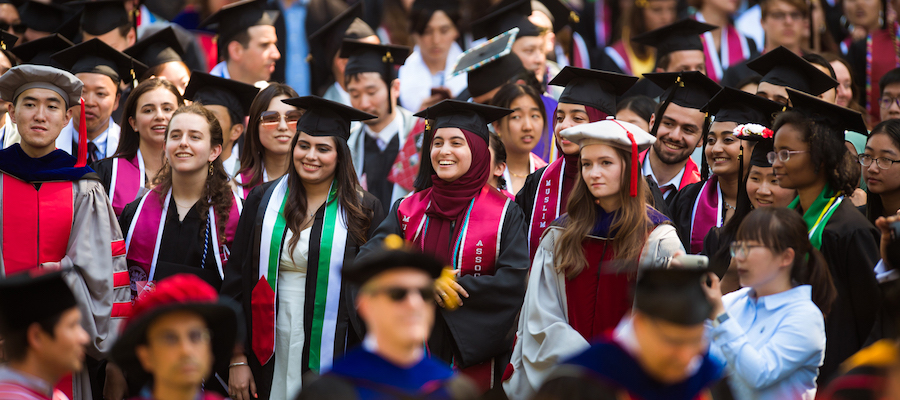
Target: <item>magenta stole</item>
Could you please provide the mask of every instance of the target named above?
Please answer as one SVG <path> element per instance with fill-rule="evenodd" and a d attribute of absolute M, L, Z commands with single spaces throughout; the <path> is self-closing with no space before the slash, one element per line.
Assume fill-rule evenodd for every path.
<path fill-rule="evenodd" d="M 507 208 L 511 205 L 511 200 L 489 185 L 485 185 L 470 203 L 467 209 L 463 225 L 457 229 L 458 233 L 452 248 L 452 267 L 461 270 L 460 275 L 493 275 L 499 251 L 502 230 Z M 424 233 L 429 219 L 425 213 L 429 205 L 429 195 L 432 188 L 414 194 L 402 200 L 398 208 L 398 215 L 403 236 L 407 240 L 414 243 L 424 250 Z"/>
<path fill-rule="evenodd" d="M 126 205 L 138 198 L 138 196 L 144 183 L 145 176 L 139 163 L 139 159 L 140 153 L 131 159 L 119 158 L 113 158 L 112 175 L 109 190 L 109 197 L 116 216 L 120 216 Z"/>
<path fill-rule="evenodd" d="M 690 227 L 690 254 L 699 254 L 703 249 L 703 243 L 706 236 L 711 229 L 715 227 L 721 227 L 723 223 L 722 213 L 722 207 L 723 203 L 721 189 L 718 184 L 718 176 L 712 175 L 703 185 L 699 194 L 693 205 Z"/>
<path fill-rule="evenodd" d="M 532 259 L 539 245 L 542 234 L 553 221 L 565 212 L 566 203 L 568 199 L 568 194 L 564 188 L 564 175 L 566 168 L 566 162 L 565 157 L 560 157 L 545 168 L 540 178 L 539 185 L 535 197 L 532 212 L 532 219 L 528 229 L 529 249 L 530 260 Z"/>
<path fill-rule="evenodd" d="M 724 40 L 720 40 L 721 46 L 721 57 L 719 54 L 719 50 L 715 49 L 715 43 L 711 32 L 707 32 L 701 35 L 701 39 L 704 47 L 705 63 L 707 74 L 711 79 L 718 83 L 723 77 L 725 71 L 731 66 L 744 60 L 749 59 L 750 55 L 749 45 L 746 38 L 742 36 L 732 24 L 727 24 L 722 30 Z M 699 12 L 694 15 L 695 19 L 700 22 L 705 22 L 703 17 Z"/>

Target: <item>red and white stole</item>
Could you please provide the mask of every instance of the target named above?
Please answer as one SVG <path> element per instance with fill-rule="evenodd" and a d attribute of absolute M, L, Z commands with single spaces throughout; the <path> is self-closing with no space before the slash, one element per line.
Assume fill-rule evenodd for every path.
<path fill-rule="evenodd" d="M 133 290 L 139 293 L 147 284 L 154 281 L 161 239 L 172 192 L 170 188 L 162 200 L 160 191 L 151 190 L 142 197 L 128 230 L 125 240 L 126 252 L 126 262 L 128 266 Z M 210 206 L 208 212 L 208 217 L 210 225 L 210 240 L 218 245 L 213 246 L 217 270 L 220 278 L 224 278 L 224 265 L 227 261 L 229 250 L 235 234 L 242 207 L 241 200 L 235 197 L 232 204 L 228 220 L 225 229 L 225 236 L 223 241 L 219 241 L 214 208 Z"/>
<path fill-rule="evenodd" d="M 538 189 L 535 195 L 532 213 L 532 219 L 528 229 L 529 249 L 530 258 L 533 258 L 544 230 L 558 217 L 565 212 L 566 205 L 563 200 L 563 186 L 565 166 L 565 157 L 560 157 L 545 168 L 540 178 Z"/>
<path fill-rule="evenodd" d="M 721 28 L 723 36 L 720 42 L 720 52 L 715 48 L 715 44 L 712 32 L 705 32 L 701 37 L 704 47 L 704 51 L 706 62 L 706 70 L 708 77 L 718 83 L 723 78 L 725 70 L 731 66 L 750 57 L 750 52 L 749 45 L 746 38 L 737 31 L 733 24 L 729 24 Z M 697 12 L 694 17 L 697 21 L 705 23 L 706 22 L 701 13 Z"/>
<path fill-rule="evenodd" d="M 611 46 L 607 46 L 604 51 L 617 66 L 622 70 L 623 74 L 632 75 L 631 61 L 625 46 L 624 42 L 620 40 Z"/>
<path fill-rule="evenodd" d="M 694 203 L 691 216 L 690 231 L 690 254 L 699 254 L 703 249 L 703 244 L 705 237 L 710 230 L 715 227 L 721 227 L 723 223 L 723 212 L 722 207 L 724 203 L 722 196 L 721 188 L 718 183 L 718 176 L 712 175 L 703 185 L 697 199 Z"/>
<path fill-rule="evenodd" d="M 130 160 L 121 157 L 113 159 L 113 164 L 111 180 L 109 190 L 110 201 L 117 216 L 120 216 L 126 205 L 138 198 L 138 195 L 145 183 L 146 173 L 144 163 L 139 149 L 136 156 Z"/>
<path fill-rule="evenodd" d="M 497 259 L 499 255 L 501 236 L 507 209 L 512 201 L 487 184 L 475 198 L 471 200 L 458 236 L 455 240 L 452 255 L 452 268 L 461 270 L 459 275 L 493 275 Z M 433 189 L 429 188 L 408 197 L 400 202 L 398 209 L 398 216 L 405 240 L 415 243 L 424 250 L 423 246 L 429 218 L 425 213 L 430 205 L 427 194 Z"/>
<path fill-rule="evenodd" d="M 2 188 L 2 204 L 0 218 L 2 222 L 2 241 L 3 275 L 7 276 L 30 270 L 45 262 L 57 262 L 65 257 L 74 220 L 74 190 L 73 183 L 69 181 L 59 182 L 43 182 L 39 190 L 32 184 L 18 179 L 8 174 L 0 174 L 0 188 Z"/>

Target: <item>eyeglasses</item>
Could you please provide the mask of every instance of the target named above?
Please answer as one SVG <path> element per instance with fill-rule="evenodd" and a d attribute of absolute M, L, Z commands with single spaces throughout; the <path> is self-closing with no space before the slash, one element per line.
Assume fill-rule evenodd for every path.
<path fill-rule="evenodd" d="M 426 302 L 433 301 L 435 292 L 433 287 L 417 288 L 393 287 L 387 287 L 383 288 L 377 288 L 366 291 L 371 295 L 386 294 L 393 302 L 403 302 L 410 293 L 417 293 Z"/>
<path fill-rule="evenodd" d="M 790 158 L 792 154 L 807 153 L 810 151 L 797 151 L 785 150 L 781 150 L 777 152 L 771 152 L 767 153 L 767 159 L 770 164 L 774 164 L 776 158 L 783 162 L 787 162 Z"/>
<path fill-rule="evenodd" d="M 896 104 L 900 107 L 900 97 L 883 97 L 879 100 L 881 108 L 889 108 L 891 105 Z"/>
<path fill-rule="evenodd" d="M 784 12 L 773 12 L 768 14 L 767 17 L 775 21 L 780 21 L 778 22 L 785 21 L 789 17 L 794 21 L 798 21 L 805 18 L 804 14 L 798 11 L 788 13 Z"/>
<path fill-rule="evenodd" d="M 734 258 L 742 258 L 746 257 L 751 249 L 759 247 L 767 247 L 762 245 L 750 245 L 745 242 L 739 241 L 735 241 L 731 243 L 729 248 L 731 257 Z"/>
<path fill-rule="evenodd" d="M 303 113 L 299 110 L 293 110 L 286 112 L 283 116 L 280 112 L 274 111 L 265 111 L 261 113 L 260 122 L 263 127 L 270 129 L 276 128 L 283 119 L 290 130 L 295 130 L 298 121 Z"/>
<path fill-rule="evenodd" d="M 10 29 L 17 34 L 22 34 L 26 31 L 27 27 L 26 25 L 21 23 L 17 24 L 9 24 L 5 22 L 0 22 L 0 30 L 5 31 L 9 31 Z"/>
<path fill-rule="evenodd" d="M 188 332 L 186 336 L 187 342 L 194 345 L 209 343 L 211 339 L 209 329 L 195 329 Z M 162 345 L 166 347 L 174 347 L 179 346 L 183 339 L 182 336 L 175 332 L 165 332 L 156 336 L 155 339 Z"/>
<path fill-rule="evenodd" d="M 868 168 L 874 161 L 880 169 L 888 169 L 894 164 L 892 163 L 900 162 L 900 160 L 894 160 L 882 157 L 883 158 L 875 158 L 868 154 L 859 154 L 858 159 L 860 164 Z"/>

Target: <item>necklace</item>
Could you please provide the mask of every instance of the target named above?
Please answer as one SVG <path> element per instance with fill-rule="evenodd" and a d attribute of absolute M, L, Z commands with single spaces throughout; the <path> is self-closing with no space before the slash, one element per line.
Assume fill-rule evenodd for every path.
<path fill-rule="evenodd" d="M 185 206 L 186 205 L 180 204 L 176 199 L 175 201 L 173 197 L 173 200 L 176 204 L 178 207 L 183 208 L 192 208 L 193 206 L 193 204 Z"/>
<path fill-rule="evenodd" d="M 519 174 L 513 173 L 511 170 L 510 172 L 513 177 L 520 178 L 527 178 L 528 174 L 521 175 Z"/>
<path fill-rule="evenodd" d="M 736 208 L 733 206 L 732 206 L 727 202 L 723 200 L 723 202 L 726 207 L 727 208 L 733 211 L 736 211 Z"/>

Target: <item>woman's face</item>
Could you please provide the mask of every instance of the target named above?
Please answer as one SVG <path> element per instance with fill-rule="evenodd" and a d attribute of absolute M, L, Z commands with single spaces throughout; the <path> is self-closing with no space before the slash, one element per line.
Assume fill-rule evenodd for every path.
<path fill-rule="evenodd" d="M 787 207 L 793 200 L 796 196 L 796 190 L 792 189 L 786 189 L 779 186 L 772 167 L 751 166 L 750 169 L 746 186 L 747 193 L 752 205 L 754 208 L 765 207 Z"/>
<path fill-rule="evenodd" d="M 508 153 L 521 154 L 531 152 L 537 144 L 542 134 L 544 126 L 544 116 L 539 107 L 531 97 L 526 95 L 522 95 L 516 99 L 510 104 L 509 108 L 513 110 L 512 114 L 505 118 L 506 123 L 497 125 L 497 131 Z"/>
<path fill-rule="evenodd" d="M 336 145 L 334 137 L 330 136 L 312 136 L 301 132 L 293 151 L 293 161 L 294 167 L 301 179 L 303 183 L 313 184 L 333 181 L 338 161 Z"/>
<path fill-rule="evenodd" d="M 434 12 L 425 29 L 421 35 L 413 34 L 416 43 L 419 47 L 423 58 L 427 63 L 432 63 L 445 62 L 447 56 L 453 43 L 458 38 L 459 33 L 454 23 L 444 11 L 439 10 Z"/>
<path fill-rule="evenodd" d="M 835 103 L 840 106 L 844 107 L 848 107 L 852 99 L 853 94 L 852 89 L 852 81 L 849 70 L 847 68 L 841 61 L 834 61 L 830 63 L 835 72 L 836 78 L 839 84 L 836 89 L 836 96 Z"/>
<path fill-rule="evenodd" d="M 614 147 L 602 144 L 587 145 L 581 149 L 581 167 L 582 177 L 591 194 L 602 202 L 606 199 L 617 199 L 622 186 L 622 180 L 624 169 L 624 162 Z"/>
<path fill-rule="evenodd" d="M 209 124 L 205 117 L 191 113 L 181 113 L 171 119 L 165 146 L 165 152 L 166 158 L 174 173 L 189 174 L 199 172 L 204 173 L 210 163 L 218 157 L 222 149 L 221 145 L 212 146 Z"/>
<path fill-rule="evenodd" d="M 869 190 L 874 194 L 896 193 L 900 188 L 900 162 L 892 163 L 891 167 L 887 169 L 882 169 L 877 166 L 877 162 L 873 161 L 868 167 L 862 167 L 863 176 L 866 181 Z M 887 158 L 893 160 L 900 160 L 900 150 L 887 134 L 883 133 L 878 133 L 870 137 L 866 145 L 865 154 L 873 158 Z"/>
<path fill-rule="evenodd" d="M 588 123 L 590 122 L 588 115 L 583 105 L 563 103 L 559 103 L 555 115 L 556 121 L 554 129 L 554 134 L 564 154 L 578 154 L 579 150 L 579 145 L 570 141 L 562 139 L 558 134 L 563 130 L 570 127 Z"/>
<path fill-rule="evenodd" d="M 159 87 L 143 94 L 137 99 L 135 115 L 129 118 L 129 123 L 134 131 L 138 132 L 140 141 L 158 149 L 163 149 L 166 133 L 166 129 L 173 114 L 178 107 L 178 100 L 175 94 L 163 87 Z"/>
<path fill-rule="evenodd" d="M 624 109 L 616 113 L 615 119 L 631 123 L 639 127 L 648 133 L 650 130 L 649 121 L 643 119 L 637 114 L 633 111 L 629 109 Z"/>
<path fill-rule="evenodd" d="M 649 0 L 645 8 L 642 9 L 647 32 L 653 30 L 675 23 L 677 12 L 677 0 Z"/>
<path fill-rule="evenodd" d="M 512 47 L 512 52 L 518 56 L 525 69 L 534 73 L 538 81 L 543 81 L 546 70 L 546 59 L 545 47 L 546 41 L 543 36 L 524 36 L 516 39 Z"/>
<path fill-rule="evenodd" d="M 714 9 L 730 16 L 734 14 L 737 10 L 739 5 L 739 0 L 704 0 L 704 5 L 708 5 Z"/>
<path fill-rule="evenodd" d="M 850 23 L 856 26 L 872 29 L 877 29 L 881 10 L 881 2 L 878 0 L 844 0 L 844 14 Z"/>
<path fill-rule="evenodd" d="M 258 123 L 259 139 L 263 147 L 268 153 L 278 155 L 285 155 L 291 150 L 290 145 L 296 130 L 296 125 L 302 113 L 295 107 L 280 101 L 289 97 L 281 95 L 273 98 L 270 102 L 266 112 L 263 112 Z"/>
<path fill-rule="evenodd" d="M 190 72 L 183 62 L 175 61 L 164 63 L 162 69 L 157 76 L 166 79 L 174 84 L 180 93 L 183 95 L 186 87 L 190 79 Z"/>
<path fill-rule="evenodd" d="M 780 157 L 776 156 L 773 166 L 776 177 L 781 187 L 789 189 L 801 189 L 814 184 L 819 178 L 812 163 L 809 144 L 803 141 L 803 132 L 791 124 L 786 124 L 775 133 L 774 150 L 777 153 L 783 150 L 793 152 L 787 161 L 781 161 Z"/>
<path fill-rule="evenodd" d="M 737 177 L 739 170 L 739 157 L 741 150 L 741 140 L 733 135 L 733 130 L 737 127 L 737 123 L 733 122 L 714 122 L 706 139 L 705 157 L 713 173 L 719 176 L 723 176 Z M 752 150 L 752 146 L 750 142 L 744 142 L 744 156 L 745 171 L 749 164 L 750 155 Z"/>
<path fill-rule="evenodd" d="M 440 128 L 436 132 L 432 142 L 430 155 L 433 168 L 439 178 L 447 182 L 453 182 L 460 178 L 470 169 L 472 162 L 472 153 L 467 142 L 466 136 L 459 128 Z"/>
<path fill-rule="evenodd" d="M 756 241 L 744 241 L 743 243 L 746 247 L 746 251 L 741 250 L 736 252 L 733 258 L 736 262 L 737 270 L 741 286 L 746 287 L 751 287 L 758 290 L 779 282 L 783 277 L 785 272 L 789 272 L 790 265 L 792 260 L 787 254 L 783 253 L 777 254 Z"/>

